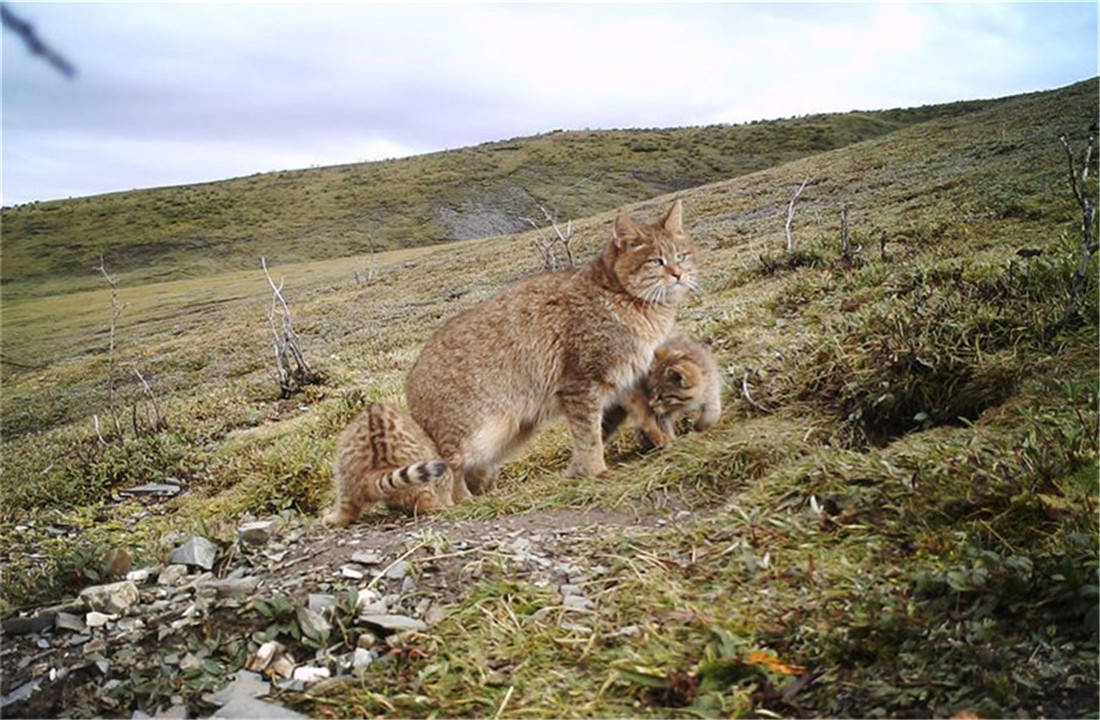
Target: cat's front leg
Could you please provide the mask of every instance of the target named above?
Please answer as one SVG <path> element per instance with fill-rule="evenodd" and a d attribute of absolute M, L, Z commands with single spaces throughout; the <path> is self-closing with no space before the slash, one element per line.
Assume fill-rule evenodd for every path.
<path fill-rule="evenodd" d="M 622 405 L 626 408 L 638 430 L 648 441 L 650 447 L 665 448 L 669 446 L 673 437 L 673 429 L 671 421 L 666 417 L 657 415 L 653 410 L 644 392 L 636 388 L 627 391 L 621 398 Z"/>
<path fill-rule="evenodd" d="M 608 470 L 604 460 L 601 422 L 603 399 L 593 392 L 588 392 L 575 395 L 561 395 L 561 402 L 566 421 L 573 439 L 573 452 L 570 464 L 565 472 L 566 477 L 584 477 L 593 478 L 606 474 Z"/>

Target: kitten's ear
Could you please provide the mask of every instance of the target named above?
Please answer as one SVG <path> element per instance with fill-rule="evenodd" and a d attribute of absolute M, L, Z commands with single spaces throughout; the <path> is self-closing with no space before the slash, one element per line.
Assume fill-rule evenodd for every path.
<path fill-rule="evenodd" d="M 672 384 L 681 388 L 686 387 L 685 379 L 681 373 L 676 368 L 669 368 L 666 372 L 666 379 Z"/>
<path fill-rule="evenodd" d="M 683 234 L 682 223 L 682 199 L 677 199 L 669 210 L 662 222 L 664 229 L 671 234 Z"/>
<path fill-rule="evenodd" d="M 632 218 L 626 214 L 619 214 L 615 221 L 613 233 L 613 239 L 616 249 L 623 250 L 630 246 L 636 240 L 642 236 L 639 228 Z"/>

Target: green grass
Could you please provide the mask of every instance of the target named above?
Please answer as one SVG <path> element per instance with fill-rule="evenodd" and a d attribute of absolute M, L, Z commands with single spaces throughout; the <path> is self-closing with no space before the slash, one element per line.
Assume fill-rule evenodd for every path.
<path fill-rule="evenodd" d="M 315 715 L 501 716 L 949 716 L 966 709 L 981 715 L 1078 716 L 1096 712 L 1098 437 L 1100 422 L 1096 259 L 1081 302 L 1071 293 L 1079 215 L 1070 198 L 1057 131 L 1085 127 L 1097 115 L 1096 80 L 1065 89 L 989 103 L 947 118 L 931 113 L 886 135 L 678 193 L 703 258 L 703 289 L 680 313 L 681 326 L 712 344 L 724 375 L 726 412 L 707 433 L 683 435 L 667 452 L 640 455 L 623 432 L 609 447 L 610 476 L 598 482 L 561 479 L 570 444 L 560 424 L 541 434 L 503 473 L 497 489 L 447 513 L 452 520 L 483 520 L 600 507 L 670 523 L 590 529 L 562 540 L 561 551 L 607 567 L 587 588 L 599 601 L 587 634 L 564 628 L 553 594 L 501 561 L 477 557 L 478 578 L 446 598 L 446 618 L 360 682 L 284 700 Z M 157 558 L 165 532 L 202 528 L 228 538 L 241 514 L 290 513 L 312 518 L 330 499 L 328 466 L 336 434 L 368 400 L 400 398 L 403 379 L 424 340 L 442 321 L 541 265 L 526 233 L 381 254 L 375 281 L 356 282 L 367 256 L 278 265 L 308 358 L 331 379 L 283 402 L 267 371 L 269 295 L 259 269 L 147 284 L 123 274 L 117 343 L 120 368 L 139 367 L 159 394 L 169 432 L 100 445 L 90 419 L 106 408 L 108 296 L 91 275 L 82 292 L 27 292 L 3 305 L 4 358 L 39 368 L 3 365 L 4 482 L 0 486 L 0 531 L 5 563 L 4 608 L 57 598 L 92 578 L 107 548 L 126 545 L 140 560 Z M 110 502 L 112 489 L 169 475 L 188 480 L 190 492 L 143 515 L 135 504 Z M 589 257 L 607 238 L 612 212 L 575 220 L 579 251 Z M 796 255 L 784 253 L 783 223 L 790 194 L 806 176 L 812 179 L 796 208 Z M 840 258 L 839 213 L 845 201 L 859 252 L 849 265 Z M 631 206 L 642 217 L 668 205 L 666 195 Z M 746 376 L 756 402 L 771 412 L 756 411 L 740 398 Z M 131 381 L 119 391 L 123 407 L 142 397 Z M 625 136 L 642 156 L 655 135 Z M 50 523 L 79 528 L 73 537 L 51 537 Z M 1023 247 L 1043 249 L 1038 259 L 1016 256 Z M 370 525 L 387 517 L 375 508 L 363 520 Z M 629 624 L 638 634 L 613 635 Z"/>

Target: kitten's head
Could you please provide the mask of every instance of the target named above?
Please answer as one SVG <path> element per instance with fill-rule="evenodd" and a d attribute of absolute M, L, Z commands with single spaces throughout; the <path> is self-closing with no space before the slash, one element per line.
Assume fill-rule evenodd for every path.
<path fill-rule="evenodd" d="M 689 291 L 697 288 L 695 248 L 691 240 L 684 232 L 682 226 L 682 201 L 677 199 L 662 220 L 652 225 L 640 225 L 628 215 L 619 215 L 615 222 L 614 236 L 606 251 L 607 264 L 627 293 L 649 304 L 678 305 Z"/>
<path fill-rule="evenodd" d="M 657 415 L 666 416 L 683 408 L 697 406 L 705 391 L 707 382 L 706 370 L 691 358 L 679 353 L 673 353 L 663 357 L 656 356 L 647 381 L 650 406 Z"/>

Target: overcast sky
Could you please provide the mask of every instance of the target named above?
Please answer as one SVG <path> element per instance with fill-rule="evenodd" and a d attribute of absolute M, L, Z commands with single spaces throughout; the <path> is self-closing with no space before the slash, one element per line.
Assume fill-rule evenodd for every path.
<path fill-rule="evenodd" d="M 674 126 L 746 121 L 816 112 L 875 109 L 989 97 L 1057 87 L 1097 75 L 1097 4 L 1072 4 L 329 4 L 77 4 L 7 3 L 48 44 L 78 68 L 70 80 L 28 52 L 16 34 L 3 32 L 2 204 L 220 179 L 258 172 L 395 157 L 559 129 Z"/>

